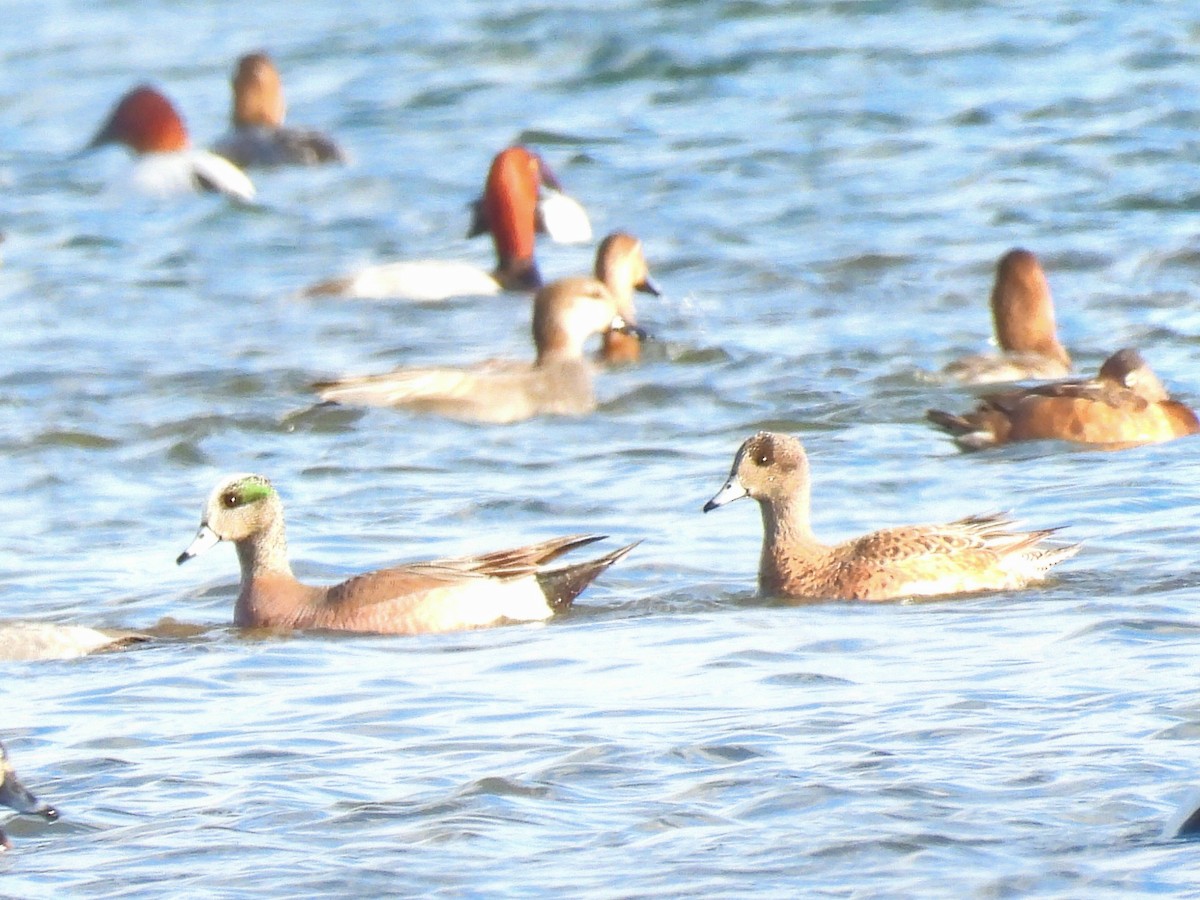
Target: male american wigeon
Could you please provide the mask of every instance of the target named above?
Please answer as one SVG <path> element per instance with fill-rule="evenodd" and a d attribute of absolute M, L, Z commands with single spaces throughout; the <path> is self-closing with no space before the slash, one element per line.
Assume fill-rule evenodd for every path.
<path fill-rule="evenodd" d="M 1037 379 L 1063 378 L 1071 373 L 1071 358 L 1057 337 L 1051 292 L 1040 263 L 1032 252 L 1022 249 L 1013 249 L 1002 256 L 998 264 L 990 301 L 996 337 L 1002 352 L 969 356 L 947 365 L 942 373 L 953 380 L 976 384 Z"/>
<path fill-rule="evenodd" d="M 929 420 L 952 436 L 963 450 L 980 450 L 1014 441 L 1052 439 L 1117 448 L 1166 441 L 1200 431 L 1196 414 L 1186 405 L 1169 397 L 1164 387 L 1138 351 L 1128 348 L 1115 352 L 1102 365 L 1096 378 L 1046 384 L 983 395 L 974 411 L 959 415 L 937 410 L 927 411 Z"/>
<path fill-rule="evenodd" d="M 345 276 L 322 281 L 304 290 L 304 295 L 424 301 L 435 301 L 464 296 L 485 296 L 508 292 L 535 292 L 543 283 L 535 257 L 535 237 L 540 231 L 559 243 L 574 243 L 590 240 L 592 230 L 584 209 L 561 192 L 561 183 L 541 157 L 523 146 L 512 146 L 495 155 L 488 172 L 482 198 L 473 204 L 473 215 L 468 237 L 490 233 L 495 250 L 496 266 L 490 272 L 462 260 L 423 259 L 372 265 Z"/>
<path fill-rule="evenodd" d="M 483 555 L 406 564 L 359 575 L 334 586 L 305 586 L 294 577 L 288 559 L 282 503 L 273 485 L 261 475 L 243 474 L 223 478 L 205 503 L 198 535 L 176 561 L 181 564 L 222 541 L 234 541 L 241 567 L 241 584 L 233 619 L 237 626 L 297 629 L 320 629 L 387 634 L 420 634 L 483 627 L 507 621 L 541 621 L 566 608 L 602 572 L 633 549 L 634 543 L 585 562 L 545 568 L 546 564 L 575 549 L 604 538 L 597 535 L 574 535 Z"/>
<path fill-rule="evenodd" d="M 39 800 L 20 782 L 10 761 L 5 747 L 0 743 L 0 803 L 13 809 L 22 814 L 40 815 L 48 821 L 56 820 L 59 814 L 55 808 Z M 11 849 L 11 844 L 4 832 L 0 830 L 0 850 Z"/>
<path fill-rule="evenodd" d="M 318 131 L 284 126 L 286 105 L 279 73 L 269 55 L 261 51 L 242 56 L 239 60 L 231 83 L 233 95 L 230 131 L 214 144 L 213 151 L 241 167 L 298 165 L 303 166 L 346 162 L 346 155 L 333 139 Z"/>
<path fill-rule="evenodd" d="M 801 442 L 797 438 L 763 431 L 746 440 L 736 454 L 730 476 L 722 488 L 704 507 L 705 512 L 747 496 L 759 502 L 765 531 L 758 578 L 760 592 L 768 596 L 873 601 L 1019 588 L 1042 577 L 1051 566 L 1077 553 L 1078 545 L 1048 548 L 1039 545 L 1053 530 L 1013 532 L 1010 521 L 999 515 L 974 516 L 946 524 L 903 526 L 881 530 L 834 545 L 822 544 L 813 534 L 810 522 L 810 481 L 808 461 Z"/>
<path fill-rule="evenodd" d="M 585 344 L 593 335 L 620 332 L 640 341 L 641 331 L 620 312 L 633 313 L 631 295 L 634 289 L 652 290 L 638 240 L 622 233 L 601 244 L 597 266 L 612 282 L 586 277 L 560 279 L 542 287 L 533 300 L 532 330 L 537 355 L 533 363 L 497 359 L 466 368 L 405 368 L 381 375 L 349 378 L 315 385 L 322 401 L 350 405 L 390 406 L 472 422 L 510 423 L 541 415 L 583 415 L 595 410 L 592 365 L 584 356 Z"/>

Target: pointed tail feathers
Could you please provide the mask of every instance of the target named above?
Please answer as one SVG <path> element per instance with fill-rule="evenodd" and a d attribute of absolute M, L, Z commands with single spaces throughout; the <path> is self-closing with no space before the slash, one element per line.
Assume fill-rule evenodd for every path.
<path fill-rule="evenodd" d="M 590 561 L 562 566 L 557 568 L 538 572 L 536 578 L 550 608 L 556 612 L 566 609 L 583 590 L 601 573 L 630 552 L 641 541 L 637 541 Z"/>

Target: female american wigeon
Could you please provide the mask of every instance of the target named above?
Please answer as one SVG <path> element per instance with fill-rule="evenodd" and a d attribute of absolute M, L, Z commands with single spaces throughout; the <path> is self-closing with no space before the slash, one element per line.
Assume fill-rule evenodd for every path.
<path fill-rule="evenodd" d="M 1170 398 L 1164 387 L 1137 350 L 1125 348 L 1108 357 L 1095 378 L 1061 382 L 983 395 L 974 411 L 960 415 L 932 409 L 926 413 L 930 421 L 953 436 L 957 445 L 964 450 L 979 450 L 1015 441 L 1053 439 L 1118 448 L 1167 441 L 1200 431 L 1200 421 L 1188 406 Z"/>
<path fill-rule="evenodd" d="M 298 165 L 303 166 L 346 162 L 345 154 L 333 139 L 317 131 L 283 126 L 286 108 L 280 75 L 271 58 L 264 51 L 245 55 L 239 59 L 231 84 L 233 93 L 231 130 L 214 144 L 213 151 L 241 167 Z"/>
<path fill-rule="evenodd" d="M 407 564 L 363 574 L 333 586 L 305 586 L 294 577 L 288 559 L 282 503 L 273 485 L 263 476 L 247 474 L 222 478 L 206 502 L 198 535 L 176 561 L 181 564 L 224 540 L 235 543 L 241 570 L 241 584 L 233 618 L 237 626 L 297 629 L 320 629 L 387 634 L 417 634 L 477 628 L 509 621 L 538 621 L 566 608 L 598 575 L 630 551 L 632 544 L 589 561 L 549 568 L 543 566 L 570 551 L 604 538 L 596 535 L 575 535 L 483 555 Z"/>
<path fill-rule="evenodd" d="M 1022 249 L 1013 249 L 1000 258 L 990 300 L 996 336 L 1001 352 L 997 354 L 981 354 L 965 357 L 946 366 L 942 373 L 953 380 L 976 384 L 1037 379 L 1063 378 L 1071 373 L 1071 358 L 1057 338 L 1053 305 L 1050 289 L 1040 263 L 1032 252 Z"/>
<path fill-rule="evenodd" d="M 585 343 L 594 335 L 618 332 L 640 341 L 641 331 L 620 313 L 632 314 L 632 290 L 656 290 L 648 276 L 639 241 L 621 233 L 601 243 L 596 271 L 603 271 L 607 280 L 585 277 L 560 279 L 542 287 L 533 300 L 532 330 L 537 355 L 533 363 L 497 359 L 467 368 L 406 368 L 382 375 L 348 378 L 316 385 L 322 401 L 350 405 L 390 406 L 472 422 L 512 423 L 540 415 L 584 415 L 595 409 L 591 362 L 584 357 Z"/>
<path fill-rule="evenodd" d="M 1051 566 L 1077 553 L 1078 545 L 1049 548 L 1038 546 L 1053 531 L 1012 532 L 1010 520 L 998 515 L 975 516 L 946 524 L 905 526 L 881 530 L 835 545 L 822 544 L 811 531 L 809 464 L 803 447 L 797 438 L 763 431 L 746 440 L 736 454 L 730 476 L 722 488 L 703 508 L 706 512 L 746 496 L 758 500 L 763 518 L 764 538 L 759 570 L 759 591 L 767 596 L 873 601 L 989 590 L 1016 589 L 1042 577 Z"/>
<path fill-rule="evenodd" d="M 13 809 L 22 814 L 40 815 L 48 821 L 56 820 L 59 814 L 55 808 L 39 800 L 20 782 L 10 761 L 5 747 L 0 743 L 0 803 Z M 0 830 L 0 850 L 11 849 L 11 844 L 4 832 Z"/>
<path fill-rule="evenodd" d="M 455 260 L 413 260 L 369 266 L 350 275 L 319 282 L 302 292 L 307 296 L 334 296 L 375 299 L 435 301 L 464 296 L 485 296 L 508 292 L 534 292 L 543 285 L 535 257 L 535 234 L 541 230 L 557 242 L 572 243 L 591 240 L 591 226 L 582 207 L 562 194 L 559 181 L 540 156 L 521 146 L 511 146 L 495 156 L 489 169 L 482 198 L 474 204 L 474 213 L 468 237 L 486 233 L 492 235 L 497 265 L 489 272 L 471 264 Z M 553 200 L 554 215 L 547 215 L 546 203 Z"/>

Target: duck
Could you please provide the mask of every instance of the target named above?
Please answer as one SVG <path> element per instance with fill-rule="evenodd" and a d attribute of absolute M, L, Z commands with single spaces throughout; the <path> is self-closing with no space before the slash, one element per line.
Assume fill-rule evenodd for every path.
<path fill-rule="evenodd" d="M 975 384 L 1063 378 L 1071 374 L 1072 362 L 1069 353 L 1058 340 L 1051 292 L 1041 264 L 1035 254 L 1022 248 L 1015 248 L 1004 254 L 998 262 L 990 301 L 995 331 L 1001 353 L 971 355 L 950 363 L 942 371 L 943 376 L 953 381 Z"/>
<path fill-rule="evenodd" d="M 141 85 L 132 89 L 121 98 L 83 151 L 88 152 L 109 144 L 123 144 L 136 155 L 137 160 L 129 177 L 133 188 L 140 193 L 160 198 L 200 191 L 219 193 L 236 200 L 248 203 L 255 198 L 255 188 L 248 176 L 225 158 L 205 150 L 192 148 L 184 121 L 166 95 L 149 85 Z"/>
<path fill-rule="evenodd" d="M 612 283 L 589 277 L 563 278 L 544 286 L 533 299 L 532 331 L 537 356 L 532 363 L 512 360 L 491 360 L 466 368 L 402 368 L 383 375 L 352 377 L 314 385 L 323 403 L 395 407 L 469 422 L 509 424 L 541 415 L 582 416 L 596 408 L 592 364 L 584 355 L 586 342 L 594 335 L 618 331 L 640 341 L 644 333 L 621 315 L 620 308 L 632 313 L 631 291 L 652 289 L 638 240 L 621 233 L 601 244 L 597 266 Z"/>
<path fill-rule="evenodd" d="M 1122 348 L 1105 360 L 1095 378 L 1058 382 L 985 394 L 973 411 L 959 415 L 933 409 L 926 411 L 928 420 L 952 436 L 960 449 L 971 451 L 985 449 L 1016 441 L 1053 439 L 1117 449 L 1171 440 L 1200 432 L 1200 424 L 1194 411 L 1182 402 L 1172 399 L 1160 380 L 1136 348 Z"/>
<path fill-rule="evenodd" d="M 55 808 L 41 801 L 21 783 L 10 761 L 6 747 L 0 742 L 0 803 L 22 814 L 39 815 L 48 821 L 55 821 L 60 815 Z M 0 850 L 11 850 L 11 843 L 6 834 L 0 829 Z"/>
<path fill-rule="evenodd" d="M 762 595 L 791 599 L 826 599 L 871 602 L 1021 588 L 1041 578 L 1052 566 L 1076 554 L 1080 545 L 1045 547 L 1040 544 L 1056 530 L 1014 531 L 1012 521 L 1001 514 L 977 515 L 944 524 L 899 526 L 880 530 L 833 545 L 821 543 L 812 532 L 810 521 L 810 480 L 808 460 L 802 442 L 793 436 L 761 431 L 745 440 L 736 454 L 728 480 L 702 510 L 708 512 L 747 496 L 759 502 L 765 530 L 757 582 Z"/>
<path fill-rule="evenodd" d="M 631 233 L 618 231 L 608 234 L 597 248 L 593 282 L 604 285 L 616 301 L 618 313 L 627 322 L 637 322 L 637 314 L 633 301 L 634 291 L 661 297 L 662 291 L 650 274 L 641 241 Z M 598 356 L 601 362 L 611 365 L 618 365 L 637 362 L 640 358 L 644 341 L 641 335 L 624 330 L 608 329 L 603 334 Z"/>
<path fill-rule="evenodd" d="M 240 167 L 311 166 L 328 163 L 346 163 L 347 156 L 337 142 L 319 131 L 284 126 L 286 108 L 280 75 L 271 57 L 264 50 L 244 55 L 239 59 L 231 82 L 233 95 L 231 130 L 211 146 L 214 152 Z"/>
<path fill-rule="evenodd" d="M 497 262 L 490 272 L 465 262 L 453 260 L 412 260 L 369 266 L 352 274 L 322 281 L 303 289 L 302 296 L 310 298 L 330 296 L 366 299 L 389 299 L 432 302 L 458 297 L 498 295 L 505 292 L 533 293 L 544 284 L 535 259 L 535 234 L 540 230 L 559 242 L 577 243 L 591 240 L 591 230 L 585 210 L 561 190 L 561 184 L 539 155 L 521 145 L 505 148 L 492 159 L 482 197 L 474 203 L 468 238 L 487 233 L 492 236 Z"/>
<path fill-rule="evenodd" d="M 332 586 L 310 586 L 296 580 L 289 565 L 282 501 L 270 481 L 259 474 L 234 474 L 221 479 L 204 504 L 199 532 L 177 561 L 180 565 L 225 540 L 235 543 L 242 577 L 234 613 L 235 626 L 294 630 L 319 629 L 350 632 L 415 635 L 485 627 L 505 622 L 542 621 L 565 609 L 602 572 L 632 550 L 635 543 L 586 561 L 549 568 L 545 565 L 574 550 L 603 539 L 604 535 L 578 534 L 481 555 L 406 564 L 362 574 Z"/>
<path fill-rule="evenodd" d="M 0 622 L 0 661 L 22 661 L 76 658 L 94 653 L 124 648 L 151 639 L 146 634 L 120 629 L 100 629 L 87 626 L 27 621 Z"/>

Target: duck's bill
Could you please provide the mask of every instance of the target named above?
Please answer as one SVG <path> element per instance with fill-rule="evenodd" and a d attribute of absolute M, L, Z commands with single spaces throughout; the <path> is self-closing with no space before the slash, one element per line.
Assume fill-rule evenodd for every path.
<path fill-rule="evenodd" d="M 179 565 L 207 551 L 222 540 L 208 525 L 202 525 L 198 531 L 196 536 L 189 546 L 177 558 L 176 563 Z"/>
<path fill-rule="evenodd" d="M 651 277 L 647 275 L 641 284 L 637 285 L 636 289 L 640 292 L 655 296 L 662 296 L 662 290 L 656 281 Z"/>
<path fill-rule="evenodd" d="M 586 243 L 592 240 L 593 232 L 587 212 L 580 203 L 564 193 L 548 187 L 541 190 L 537 210 L 537 229 L 558 243 Z"/>
<path fill-rule="evenodd" d="M 4 773 L 4 781 L 0 785 L 0 803 L 13 809 L 20 813 L 41 815 L 50 820 L 56 819 L 58 815 L 57 810 L 48 804 L 42 802 L 19 781 L 14 772 L 10 770 Z"/>
<path fill-rule="evenodd" d="M 748 492 L 735 475 L 731 476 L 717 494 L 704 505 L 703 512 L 707 512 L 748 496 Z"/>
<path fill-rule="evenodd" d="M 644 329 L 637 325 L 627 322 L 622 316 L 618 315 L 610 322 L 609 330 L 616 333 L 627 335 L 634 338 L 643 343 L 650 339 L 649 335 Z"/>

